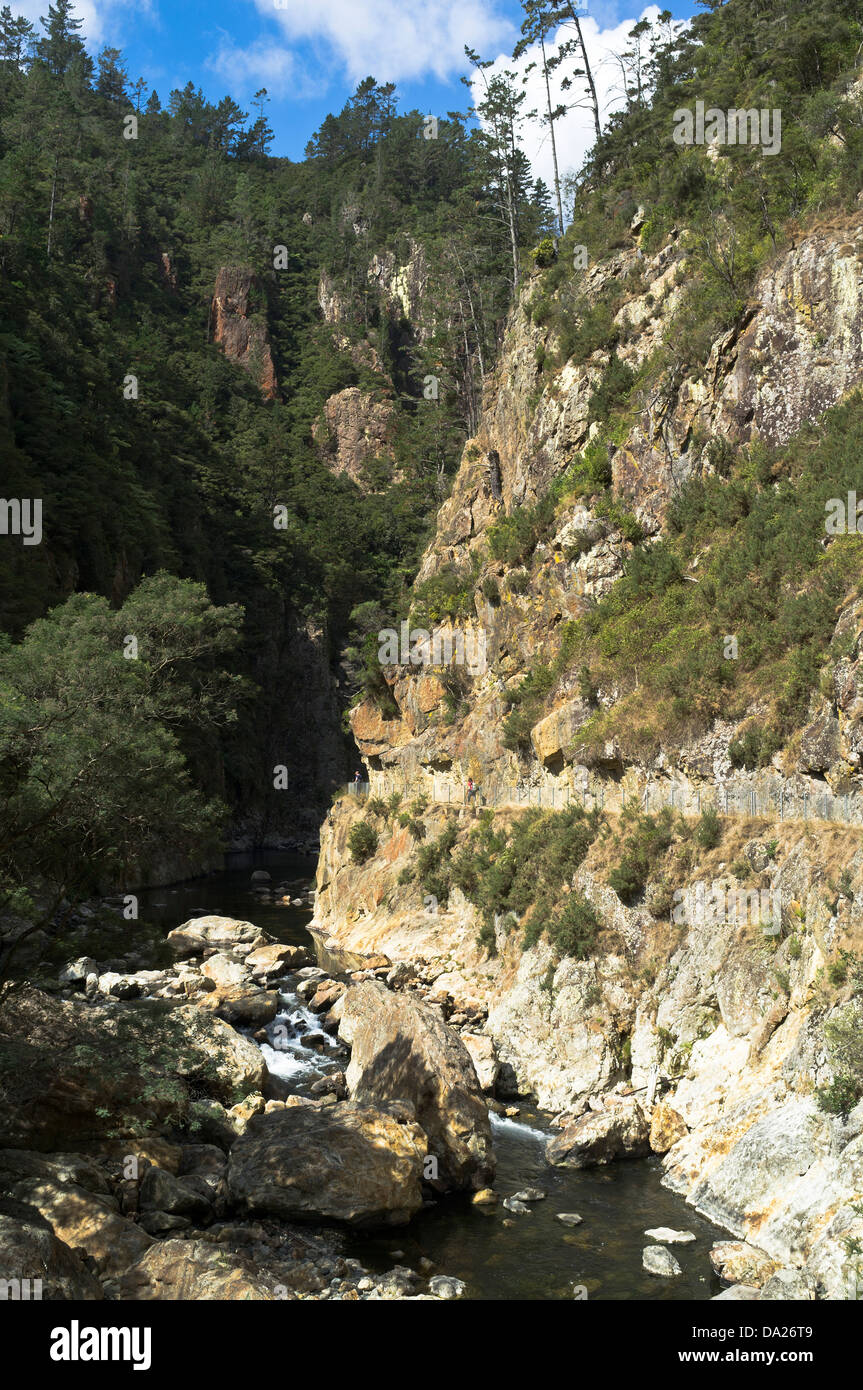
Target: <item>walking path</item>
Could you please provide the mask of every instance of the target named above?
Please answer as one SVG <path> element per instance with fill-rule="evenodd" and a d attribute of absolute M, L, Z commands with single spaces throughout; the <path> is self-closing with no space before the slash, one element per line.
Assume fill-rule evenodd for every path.
<path fill-rule="evenodd" d="M 667 806 L 685 816 L 696 816 L 711 805 L 723 816 L 852 824 L 863 827 L 863 798 L 858 792 L 837 796 L 808 779 L 800 778 L 790 781 L 777 776 L 756 786 L 751 781 L 737 780 L 698 789 L 673 780 L 654 780 L 642 783 L 637 790 L 612 780 L 593 787 L 536 787 L 489 783 L 480 784 L 473 805 L 503 809 L 534 807 L 547 810 L 563 810 L 574 804 L 618 814 L 636 798 L 642 810 L 653 814 Z M 466 784 L 435 776 L 430 787 L 401 787 L 378 772 L 372 782 L 347 783 L 345 789 L 350 795 L 388 797 L 399 790 L 405 802 L 423 796 L 434 803 L 461 806 L 468 804 Z"/>

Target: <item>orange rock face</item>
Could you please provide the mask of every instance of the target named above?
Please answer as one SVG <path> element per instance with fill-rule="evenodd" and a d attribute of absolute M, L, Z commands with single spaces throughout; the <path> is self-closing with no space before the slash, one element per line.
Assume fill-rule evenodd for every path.
<path fill-rule="evenodd" d="M 406 742 L 409 735 L 402 720 L 386 720 L 373 701 L 365 701 L 351 710 L 350 719 L 352 732 L 363 756 L 371 756 Z"/>
<path fill-rule="evenodd" d="M 259 283 L 252 271 L 238 267 L 222 267 L 218 272 L 211 311 L 211 320 L 214 342 L 221 347 L 226 357 L 242 366 L 254 376 L 265 399 L 274 399 L 278 394 L 278 385 L 266 327 L 254 321 L 250 313 L 250 296 Z"/>

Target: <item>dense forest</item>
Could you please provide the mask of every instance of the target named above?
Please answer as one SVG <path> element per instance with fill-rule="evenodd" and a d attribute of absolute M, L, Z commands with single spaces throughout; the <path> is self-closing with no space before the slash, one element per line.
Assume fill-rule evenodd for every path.
<path fill-rule="evenodd" d="M 32 701 L 50 700 L 76 723 L 80 711 L 72 687 L 103 665 L 107 690 L 88 701 L 94 726 L 81 734 L 87 748 L 109 741 L 100 716 L 136 727 L 141 686 L 175 703 L 141 724 L 142 766 L 156 753 L 148 728 L 193 762 L 193 781 L 231 806 L 265 796 L 273 775 L 262 734 L 283 691 L 267 690 L 266 648 L 273 634 L 312 624 L 334 665 L 348 638 L 351 610 L 371 599 L 394 606 L 405 591 L 479 405 L 478 362 L 491 362 L 512 287 L 510 228 L 499 215 L 499 152 L 466 115 L 442 119 L 430 139 L 420 112 L 399 113 L 394 85 L 365 80 L 341 113 L 327 118 L 301 162 L 272 157 L 264 91 L 251 118 L 229 98 L 210 105 L 192 85 L 161 98 L 127 75 L 120 52 L 107 48 L 92 62 L 70 2 L 57 0 L 39 32 L 5 6 L 0 17 L 0 441 L 4 498 L 41 499 L 43 536 L 38 546 L 7 539 L 0 550 L 0 625 L 5 633 L 0 771 L 11 832 L 2 847 L 5 879 L 17 890 L 46 869 L 33 827 L 56 827 L 63 843 L 44 848 L 48 858 L 61 856 L 76 835 L 62 808 L 82 775 L 73 758 L 39 781 L 50 755 Z M 326 467 L 312 430 L 328 397 L 353 384 L 392 406 L 392 447 L 366 490 Z M 212 297 L 221 267 L 239 267 L 251 282 L 249 316 L 267 335 L 278 385 L 269 395 L 213 342 Z M 419 243 L 428 269 L 423 341 L 383 305 L 367 276 L 373 254 L 406 258 Z M 549 226 L 548 196 L 520 157 L 506 186 L 515 207 L 518 248 L 532 245 Z M 149 809 L 139 801 L 130 821 L 193 848 L 209 818 L 198 801 L 166 823 L 157 776 Z M 187 678 L 197 688 L 215 662 L 227 665 L 232 696 L 218 716 L 185 706 L 179 689 Z M 97 817 L 83 875 L 91 882 L 104 854 L 114 867 L 129 851 L 128 835 Z M 166 620 L 149 629 L 114 619 L 140 584 L 141 600 L 161 584 Z M 322 273 L 339 285 L 346 308 L 337 344 L 317 302 Z M 47 641 L 58 653 L 56 674 L 29 691 L 20 671 Z M 226 624 L 214 646 L 193 636 L 209 599 Z M 92 811 L 111 779 L 104 761 L 94 758 Z M 375 345 L 370 366 L 349 349 L 360 339 Z M 121 639 L 128 634 L 141 646 L 135 663 L 125 658 Z M 26 628 L 53 608 L 49 631 L 38 624 L 18 647 Z M 106 623 L 117 636 L 105 646 L 92 635 Z M 427 400 L 422 383 L 432 373 L 441 385 Z"/>
<path fill-rule="evenodd" d="M 4 498 L 41 499 L 41 545 L 6 536 L 0 551 L 0 780 L 6 815 L 0 851 L 2 882 L 20 905 L 37 881 L 63 896 L 141 860 L 160 837 L 193 854 L 222 834 L 231 814 L 273 799 L 272 724 L 291 696 L 273 648 L 311 631 L 347 705 L 359 680 L 381 683 L 368 661 L 370 634 L 409 609 L 418 560 L 478 414 L 513 297 L 529 278 L 531 317 L 557 330 L 546 373 L 614 346 L 613 303 L 605 297 L 585 311 L 571 253 L 584 244 L 594 261 L 615 247 L 639 206 L 646 210 L 642 244 L 649 251 L 676 224 L 686 225 L 692 292 L 655 375 L 672 384 L 700 363 L 717 334 L 740 318 L 757 271 L 809 211 L 852 203 L 860 184 L 863 138 L 857 109 L 844 95 L 860 37 L 860 0 L 814 8 L 805 0 L 706 0 L 692 23 L 636 23 L 620 61 L 622 106 L 604 121 L 575 7 L 525 3 L 521 51 L 563 26 L 570 36 L 546 61 L 549 74 L 564 65 L 566 102 L 592 108 L 598 138 L 583 171 L 572 176 L 554 137 L 568 105 L 528 113 L 522 83 L 466 49 L 469 110 L 434 117 L 400 110 L 395 85 L 368 77 L 311 138 L 303 161 L 273 157 L 265 90 L 246 113 L 228 96 L 214 106 L 191 84 L 162 98 L 128 73 L 118 49 L 89 56 L 70 0 L 56 0 L 38 30 L 6 6 L 0 14 L 0 439 Z M 671 139 L 673 110 L 697 99 L 783 109 L 783 159 L 772 161 L 741 145 L 717 168 Z M 351 386 L 389 407 L 389 447 L 356 479 L 333 471 L 319 443 L 325 402 Z M 224 270 L 246 276 L 249 321 L 272 357 L 271 390 L 219 348 L 213 328 L 214 292 Z M 388 257 L 395 268 L 423 259 L 421 324 L 409 322 L 369 273 Z M 530 119 L 549 128 L 557 172 L 552 190 L 533 178 L 521 138 Z M 636 385 L 614 355 L 591 406 L 597 420 L 611 422 Z M 433 614 L 457 613 L 469 575 L 435 580 Z M 105 752 L 119 728 L 129 731 L 122 793 Z M 322 315 L 322 288 L 338 298 L 338 334 Z M 527 512 L 508 521 L 518 548 L 535 520 Z M 89 851 L 60 873 L 86 826 Z M 303 787 L 304 798 L 323 804 L 332 786 L 322 784 Z M 76 734 L 63 757 L 55 753 L 61 730 Z M 168 793 L 159 772 L 177 759 Z M 300 659 L 288 685 L 306 680 Z"/>

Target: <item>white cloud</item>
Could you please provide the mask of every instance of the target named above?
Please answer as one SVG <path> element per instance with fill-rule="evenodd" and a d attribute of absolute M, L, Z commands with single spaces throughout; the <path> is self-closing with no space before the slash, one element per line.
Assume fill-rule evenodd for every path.
<path fill-rule="evenodd" d="M 582 29 L 594 78 L 603 123 L 609 114 L 625 106 L 620 69 L 614 55 L 623 53 L 629 45 L 628 34 L 641 17 L 654 22 L 664 7 L 651 3 L 639 13 L 631 14 L 612 27 L 602 29 L 592 13 L 581 19 Z M 595 140 L 594 118 L 588 106 L 579 106 L 554 123 L 561 178 L 579 169 Z M 489 74 L 509 69 L 523 76 L 531 61 L 537 65 L 527 78 L 524 110 L 536 110 L 541 113 L 546 109 L 546 92 L 540 64 L 541 55 L 538 47 L 528 50 L 516 63 L 505 53 L 497 58 Z M 553 159 L 548 127 L 537 120 L 526 123 L 522 130 L 522 141 L 534 174 L 553 188 Z M 556 105 L 582 99 L 582 88 L 577 80 L 567 93 L 560 90 L 559 79 L 577 64 L 569 59 L 551 77 L 552 102 Z M 545 47 L 549 56 L 556 52 L 559 44 L 574 35 L 572 28 L 559 31 Z M 474 80 L 474 100 L 478 99 L 482 90 L 478 75 Z M 594 0 L 591 11 L 598 7 Z"/>
<path fill-rule="evenodd" d="M 322 84 L 314 80 L 303 69 L 292 51 L 265 39 L 260 39 L 250 45 L 239 46 L 227 35 L 222 35 L 217 51 L 206 59 L 206 67 L 230 84 L 232 90 L 249 94 L 263 86 L 271 96 L 281 98 L 286 96 L 305 97 L 317 94 L 322 90 Z"/>
<path fill-rule="evenodd" d="M 486 52 L 507 43 L 511 48 L 517 37 L 516 26 L 496 12 L 495 0 L 422 0 L 410 5 L 403 0 L 280 0 L 254 0 L 260 14 L 277 19 L 288 43 L 309 42 L 323 46 L 342 68 L 347 79 L 353 83 L 371 74 L 379 81 L 402 82 L 432 77 L 445 81 L 465 70 L 464 45 Z"/>
<path fill-rule="evenodd" d="M 123 47 L 123 28 L 125 24 L 139 23 L 143 13 L 153 19 L 153 0 L 75 0 L 73 16 L 82 21 L 82 28 L 78 31 L 91 51 L 109 42 L 119 47 Z M 44 31 L 39 21 L 42 16 L 48 17 L 48 0 L 12 0 L 10 7 L 14 15 L 22 15 L 34 23 L 39 37 L 43 37 Z"/>

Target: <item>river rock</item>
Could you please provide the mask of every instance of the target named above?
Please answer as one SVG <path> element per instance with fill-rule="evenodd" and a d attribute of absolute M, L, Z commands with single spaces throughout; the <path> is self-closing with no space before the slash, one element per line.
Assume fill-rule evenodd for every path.
<path fill-rule="evenodd" d="M 316 1013 L 328 1012 L 338 998 L 345 993 L 346 986 L 342 982 L 330 980 L 320 984 L 309 1002 L 310 1009 Z"/>
<path fill-rule="evenodd" d="M 467 1287 L 464 1281 L 452 1276 L 438 1275 L 429 1279 L 429 1290 L 436 1298 L 444 1300 L 451 1300 L 462 1297 Z"/>
<path fill-rule="evenodd" d="M 778 1270 L 765 1282 L 760 1292 L 760 1301 L 813 1301 L 817 1295 L 812 1280 L 804 1271 L 787 1267 Z M 854 1291 L 858 1300 L 860 1296 L 860 1283 L 856 1283 Z"/>
<path fill-rule="evenodd" d="M 92 1257 L 100 1272 L 107 1275 L 118 1274 L 140 1256 L 150 1245 L 150 1239 L 140 1228 L 119 1213 L 117 1200 L 107 1192 L 104 1178 L 100 1172 L 98 1190 L 89 1190 L 93 1165 L 82 1159 L 80 1163 L 47 1163 L 41 1155 L 11 1150 L 0 1151 L 0 1186 L 6 1197 L 28 1205 L 40 1213 L 59 1241 L 76 1253 Z M 84 1178 L 88 1186 L 67 1179 L 73 1175 Z"/>
<path fill-rule="evenodd" d="M 254 1268 L 242 1254 L 233 1251 L 227 1260 L 224 1250 L 217 1245 L 198 1240 L 169 1239 L 156 1244 L 118 1280 L 116 1292 L 119 1299 L 140 1301 L 163 1300 L 190 1301 L 212 1300 L 239 1301 L 276 1299 L 280 1297 L 277 1280 Z"/>
<path fill-rule="evenodd" d="M 96 961 L 90 957 L 85 956 L 69 962 L 58 974 L 58 979 L 61 984 L 69 985 L 75 988 L 83 989 L 88 976 L 92 974 L 98 975 L 98 966 Z"/>
<path fill-rule="evenodd" d="M 142 992 L 140 983 L 132 977 L 114 972 L 105 972 L 98 977 L 98 989 L 101 994 L 108 995 L 125 1000 L 137 998 Z"/>
<path fill-rule="evenodd" d="M 714 1295 L 712 1301 L 757 1301 L 761 1298 L 760 1290 L 753 1286 L 738 1284 L 723 1290 L 720 1294 Z"/>
<path fill-rule="evenodd" d="M 139 1203 L 142 1211 L 155 1210 L 174 1216 L 182 1216 L 197 1220 L 210 1216 L 213 1198 L 210 1187 L 203 1178 L 192 1175 L 177 1177 L 156 1167 L 150 1167 L 145 1172 L 140 1184 Z"/>
<path fill-rule="evenodd" d="M 245 946 L 250 948 L 263 936 L 259 928 L 246 921 L 213 915 L 191 919 L 168 933 L 167 941 L 171 949 L 179 956 L 199 955 L 207 947 L 219 948 Z"/>
<path fill-rule="evenodd" d="M 35 1296 L 36 1280 L 41 1281 L 41 1300 L 71 1302 L 80 1300 L 93 1301 L 100 1300 L 105 1296 L 99 1283 L 69 1246 L 55 1235 L 49 1223 L 34 1207 L 6 1198 L 0 1198 L 0 1247 L 3 1253 L 3 1278 L 7 1280 L 29 1280 L 30 1297 Z"/>
<path fill-rule="evenodd" d="M 652 1152 L 659 1154 L 664 1154 L 689 1133 L 686 1123 L 676 1110 L 665 1102 L 658 1102 L 653 1109 L 650 1120 L 649 1145 Z"/>
<path fill-rule="evenodd" d="M 212 1011 L 231 1025 L 254 1028 L 259 1028 L 273 1020 L 278 1010 L 278 994 L 274 991 L 267 991 L 251 988 L 229 988 L 216 988 L 198 1001 L 201 1008 Z"/>
<path fill-rule="evenodd" d="M 618 1157 L 639 1157 L 648 1154 L 649 1123 L 643 1110 L 636 1097 L 625 1097 L 598 1112 L 590 1111 L 576 1120 L 548 1142 L 546 1152 L 548 1159 L 553 1165 L 577 1169 L 606 1164 Z"/>
<path fill-rule="evenodd" d="M 245 958 L 245 966 L 255 976 L 272 977 L 291 971 L 313 963 L 313 954 L 303 946 L 292 946 L 275 943 L 254 949 Z"/>
<path fill-rule="evenodd" d="M 574 1227 L 582 1223 L 583 1219 L 579 1214 L 573 1213 L 564 1213 L 556 1213 L 558 1220 L 563 1224 L 570 1227 Z"/>
<path fill-rule="evenodd" d="M 228 989 L 242 986 L 247 983 L 247 973 L 244 965 L 222 952 L 217 952 L 207 958 L 202 968 L 203 976 L 213 981 L 217 988 Z"/>
<path fill-rule="evenodd" d="M 513 1196 L 509 1196 L 503 1200 L 502 1204 L 505 1209 L 516 1215 L 531 1214 L 530 1209 L 523 1201 Z"/>
<path fill-rule="evenodd" d="M 653 1240 L 663 1244 L 683 1244 L 695 1241 L 696 1237 L 691 1231 L 681 1231 L 666 1227 L 647 1229 L 644 1234 Z"/>
<path fill-rule="evenodd" d="M 485 1034 L 462 1032 L 460 1035 L 462 1043 L 468 1052 L 474 1065 L 481 1088 L 484 1092 L 493 1093 L 500 1068 L 493 1039 Z"/>
<path fill-rule="evenodd" d="M 393 965 L 386 975 L 386 982 L 389 987 L 394 990 L 402 989 L 417 978 L 417 970 L 415 965 L 407 961 L 401 961 Z"/>
<path fill-rule="evenodd" d="M 674 1277 L 682 1273 L 680 1265 L 668 1249 L 660 1245 L 644 1247 L 642 1259 L 643 1268 L 649 1273 L 664 1277 Z"/>
<path fill-rule="evenodd" d="M 284 1219 L 319 1216 L 357 1224 L 404 1224 L 422 1205 L 421 1176 L 428 1145 L 421 1129 L 414 1123 L 399 1124 L 389 1113 L 347 1102 L 325 1108 L 316 1102 L 253 1117 L 231 1150 L 228 1183 L 232 1200 L 249 1213 L 265 1212 Z"/>
<path fill-rule="evenodd" d="M 482 1188 L 494 1178 L 495 1164 L 488 1112 L 471 1058 L 457 1034 L 435 1012 L 410 994 L 394 993 L 376 980 L 353 986 L 347 991 L 338 1036 L 349 1036 L 353 1050 L 346 1074 L 349 1093 L 358 1102 L 375 1106 L 403 1098 L 414 1106 L 418 1123 L 428 1137 L 429 1152 L 437 1158 L 440 1188 Z"/>
<path fill-rule="evenodd" d="M 750 1285 L 760 1288 L 779 1267 L 778 1262 L 770 1257 L 767 1253 L 744 1241 L 727 1241 L 714 1244 L 709 1254 L 710 1263 L 717 1274 L 728 1283 Z"/>

